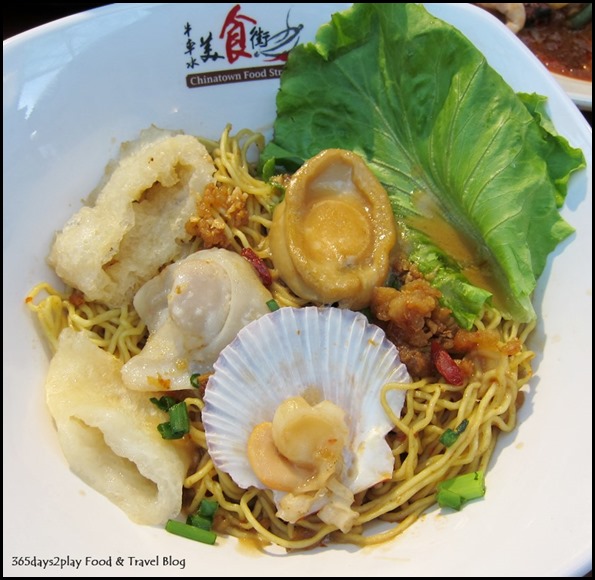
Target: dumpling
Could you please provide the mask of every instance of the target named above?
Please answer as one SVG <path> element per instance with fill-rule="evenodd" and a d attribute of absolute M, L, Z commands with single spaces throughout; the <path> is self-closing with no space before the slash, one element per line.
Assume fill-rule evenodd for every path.
<path fill-rule="evenodd" d="M 56 425 L 61 447 L 72 471 L 84 481 L 118 506 L 136 523 L 152 525 L 161 524 L 180 513 L 182 501 L 182 488 L 190 463 L 190 452 L 183 441 L 165 441 L 157 430 L 157 425 L 168 420 L 168 416 L 149 401 L 149 395 L 130 391 L 123 385 L 120 372 L 122 364 L 117 358 L 98 347 L 84 333 L 65 328 L 60 335 L 58 349 L 50 364 L 46 382 L 47 403 Z"/>
<path fill-rule="evenodd" d="M 48 259 L 49 263 L 66 283 L 81 290 L 87 299 L 101 301 L 112 307 L 129 304 L 140 286 L 158 273 L 163 266 L 187 254 L 191 235 L 185 231 L 185 225 L 195 211 L 196 198 L 202 194 L 206 185 L 213 181 L 214 165 L 206 149 L 195 137 L 158 129 L 154 127 L 143 132 L 138 140 L 123 145 L 120 157 L 107 171 L 105 183 L 99 190 L 94 205 L 81 208 L 57 235 Z"/>
<path fill-rule="evenodd" d="M 139 290 L 134 299 L 134 306 L 151 333 L 142 352 L 131 358 L 122 368 L 123 379 L 128 388 L 142 390 L 190 389 L 190 374 L 209 372 L 222 349 L 233 340 L 239 330 L 255 319 L 270 312 L 267 302 L 273 297 L 264 286 L 252 267 L 243 257 L 229 250 L 214 248 L 199 251 L 167 267 Z"/>

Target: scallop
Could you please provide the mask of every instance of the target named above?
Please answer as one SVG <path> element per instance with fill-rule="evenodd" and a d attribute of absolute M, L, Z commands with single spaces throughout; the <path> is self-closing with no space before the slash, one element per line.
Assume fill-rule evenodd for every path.
<path fill-rule="evenodd" d="M 388 383 L 409 383 L 411 379 L 395 347 L 386 337 L 383 330 L 369 322 L 363 314 L 342 308 L 309 306 L 304 308 L 283 308 L 263 316 L 244 327 L 218 357 L 206 388 L 203 420 L 209 452 L 216 467 L 229 475 L 242 488 L 272 489 L 280 517 L 291 523 L 315 511 L 325 521 L 345 531 L 349 530 L 357 514 L 351 507 L 353 495 L 391 477 L 395 461 L 385 436 L 394 426 L 383 407 L 381 390 Z M 398 417 L 404 401 L 404 391 L 386 390 L 385 402 Z"/>
<path fill-rule="evenodd" d="M 307 161 L 292 177 L 288 183 L 283 201 L 276 207 L 269 235 L 270 248 L 274 264 L 284 282 L 300 297 L 318 304 L 337 304 L 341 307 L 356 310 L 366 307 L 370 301 L 373 288 L 384 283 L 389 271 L 391 252 L 397 240 L 396 226 L 388 194 L 360 156 L 353 152 L 340 149 L 326 149 Z"/>

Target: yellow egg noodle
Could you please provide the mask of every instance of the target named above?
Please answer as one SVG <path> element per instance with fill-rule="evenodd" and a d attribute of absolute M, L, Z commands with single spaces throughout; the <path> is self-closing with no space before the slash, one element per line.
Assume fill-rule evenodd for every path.
<path fill-rule="evenodd" d="M 27 305 L 36 314 L 44 337 L 54 354 L 57 348 L 59 335 L 63 329 L 69 327 L 77 331 L 86 331 L 95 344 L 125 362 L 141 351 L 143 341 L 146 335 L 146 327 L 131 305 L 115 308 L 110 308 L 98 302 L 89 303 L 73 299 L 73 291 L 70 287 L 60 292 L 46 281 L 37 285 L 26 298 Z M 36 303 L 35 299 L 44 293 L 48 295 Z"/>
<path fill-rule="evenodd" d="M 246 226 L 234 227 L 225 222 L 225 234 L 231 248 L 238 252 L 243 248 L 252 248 L 260 258 L 271 260 L 268 239 L 266 235 L 272 224 L 272 211 L 282 195 L 282 190 L 254 177 L 256 159 L 252 164 L 249 160 L 252 148 L 256 148 L 257 154 L 264 149 L 265 140 L 263 135 L 246 129 L 241 130 L 234 136 L 230 136 L 231 127 L 228 125 L 224 130 L 218 143 L 203 140 L 213 158 L 216 169 L 215 178 L 217 183 L 226 185 L 233 189 L 237 187 L 247 195 L 248 222 Z M 281 306 L 302 306 L 307 302 L 293 294 L 282 281 L 273 265 L 271 272 L 273 280 L 270 290 L 277 303 Z M 227 216 L 222 215 L 224 223 Z"/>
<path fill-rule="evenodd" d="M 508 353 L 493 350 L 479 353 L 473 372 L 464 388 L 426 379 L 407 384 L 386 384 L 382 392 L 382 403 L 395 428 L 387 436 L 395 460 L 392 478 L 357 494 L 353 508 L 358 514 L 355 524 L 347 534 L 321 521 L 314 513 L 292 524 L 279 519 L 271 490 L 240 489 L 227 474 L 217 470 L 209 454 L 201 415 L 204 405 L 200 391 L 182 391 L 191 419 L 189 438 L 195 448 L 195 461 L 184 482 L 184 510 L 193 513 L 204 498 L 214 498 L 219 504 L 214 531 L 241 538 L 250 538 L 262 544 L 273 543 L 290 550 L 306 549 L 320 545 L 327 539 L 364 546 L 384 542 L 403 532 L 436 502 L 436 487 L 439 482 L 463 473 L 487 469 L 499 432 L 510 432 L 516 425 L 518 407 L 522 402 L 522 388 L 531 377 L 531 361 L 534 354 L 525 344 L 535 325 L 504 320 L 495 309 L 489 308 L 472 330 L 496 331 L 500 343 L 513 342 L 521 346 Z M 282 197 L 282 189 L 254 177 L 254 164 L 248 158 L 265 145 L 263 135 L 245 130 L 233 136 L 227 126 L 218 143 L 203 141 L 215 162 L 215 183 L 243 193 L 248 216 L 247 223 L 235 225 L 223 209 L 212 206 L 207 208 L 211 219 L 223 221 L 229 248 L 239 253 L 244 248 L 250 248 L 270 266 L 273 282 L 269 289 L 279 306 L 303 306 L 307 303 L 286 287 L 271 261 L 267 235 L 272 222 L 272 210 Z M 60 331 L 68 327 L 88 334 L 94 343 L 124 362 L 140 352 L 147 337 L 147 329 L 132 305 L 110 308 L 100 303 L 80 300 L 72 287 L 60 292 L 47 283 L 40 283 L 27 296 L 26 303 L 36 315 L 44 337 L 55 353 Z M 386 402 L 386 394 L 392 390 L 405 390 L 405 402 L 401 416 L 395 416 Z M 445 447 L 439 440 L 446 429 L 454 429 L 466 420 L 467 426 L 452 447 Z M 202 241 L 193 241 L 193 249 L 201 249 Z"/>

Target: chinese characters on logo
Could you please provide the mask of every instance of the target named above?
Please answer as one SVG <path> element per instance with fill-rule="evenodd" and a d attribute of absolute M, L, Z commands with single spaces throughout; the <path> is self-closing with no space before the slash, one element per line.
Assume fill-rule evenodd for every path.
<path fill-rule="evenodd" d="M 263 58 L 265 62 L 275 62 L 284 63 L 290 50 L 298 44 L 303 25 L 290 26 L 288 13 L 284 28 L 277 32 L 272 32 L 261 27 L 258 23 L 257 19 L 242 13 L 242 8 L 240 4 L 236 4 L 227 14 L 221 27 L 215 34 L 211 31 L 206 30 L 193 37 L 193 27 L 189 21 L 184 26 L 185 48 L 186 68 L 192 70 L 209 61 L 225 60 L 231 65 L 242 59 Z"/>
<path fill-rule="evenodd" d="M 247 16 L 240 14 L 240 6 L 239 4 L 230 10 L 226 18 L 219 37 L 221 39 L 225 39 L 225 45 L 227 58 L 229 62 L 233 64 L 241 57 L 251 58 L 253 56 L 246 50 L 247 46 L 246 23 L 257 24 L 256 20 Z"/>

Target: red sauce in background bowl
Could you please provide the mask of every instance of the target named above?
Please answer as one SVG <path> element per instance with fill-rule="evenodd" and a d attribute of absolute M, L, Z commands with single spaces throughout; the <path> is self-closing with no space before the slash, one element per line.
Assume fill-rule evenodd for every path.
<path fill-rule="evenodd" d="M 525 43 L 551 72 L 586 81 L 592 81 L 592 21 L 581 28 L 573 29 L 567 25 L 565 16 L 561 10 L 551 10 L 551 16 L 545 21 L 538 20 L 534 21 L 528 20 L 525 26 L 518 34 L 519 38 Z"/>
<path fill-rule="evenodd" d="M 516 34 L 533 52 L 550 71 L 550 72 L 585 81 L 592 82 L 592 21 L 590 15 L 587 23 L 579 26 L 573 27 L 571 23 L 574 16 L 588 5 L 584 3 L 569 3 L 560 8 L 555 9 L 547 3 L 524 3 L 526 18 L 524 27 Z M 504 22 L 506 18 L 503 13 L 510 9 L 511 4 L 491 4 L 487 6 L 481 6 Z M 496 6 L 502 7 L 499 11 Z"/>

